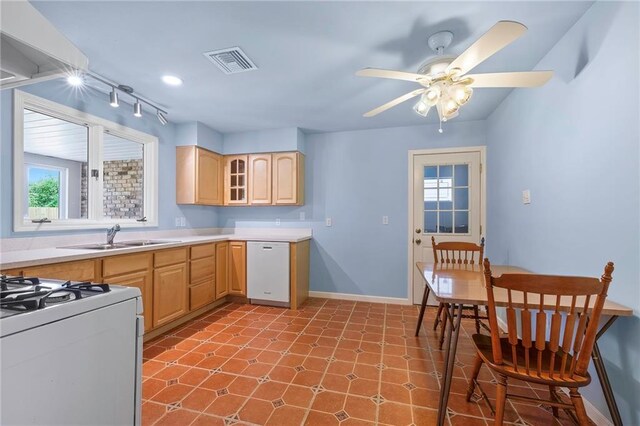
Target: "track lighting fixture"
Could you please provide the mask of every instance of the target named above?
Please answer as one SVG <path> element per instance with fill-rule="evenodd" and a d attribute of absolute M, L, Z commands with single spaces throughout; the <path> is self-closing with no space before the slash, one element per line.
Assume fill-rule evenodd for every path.
<path fill-rule="evenodd" d="M 142 115 L 142 107 L 140 102 L 139 99 L 136 98 L 136 102 L 134 104 L 134 114 L 132 114 L 136 117 L 141 117 Z"/>
<path fill-rule="evenodd" d="M 160 122 L 163 126 L 167 124 L 168 122 L 168 121 L 164 115 L 163 114 L 163 113 L 158 110 L 157 113 L 157 117 Z"/>
<path fill-rule="evenodd" d="M 111 90 L 109 98 L 110 100 L 110 105 L 115 108 L 119 107 L 119 104 L 118 95 L 115 87 L 112 87 L 112 92 Z"/>

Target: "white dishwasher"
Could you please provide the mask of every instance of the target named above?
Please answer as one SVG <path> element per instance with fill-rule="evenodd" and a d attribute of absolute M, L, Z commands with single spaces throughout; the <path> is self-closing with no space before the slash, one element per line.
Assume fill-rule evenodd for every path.
<path fill-rule="evenodd" d="M 252 302 L 267 301 L 286 303 L 290 301 L 289 295 L 290 291 L 290 274 L 289 243 L 285 242 L 259 242 L 249 241 L 247 244 L 247 296 Z"/>

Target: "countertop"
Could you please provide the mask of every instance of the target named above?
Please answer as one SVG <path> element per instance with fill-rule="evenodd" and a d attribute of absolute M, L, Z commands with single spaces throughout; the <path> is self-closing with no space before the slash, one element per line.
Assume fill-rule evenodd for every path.
<path fill-rule="evenodd" d="M 6 251 L 0 254 L 0 269 L 4 270 L 35 266 L 47 264 L 105 257 L 139 252 L 152 251 L 204 243 L 222 241 L 266 241 L 295 243 L 312 239 L 311 235 L 307 233 L 273 234 L 234 233 L 229 234 L 186 236 L 171 238 L 152 238 L 156 240 L 168 241 L 167 243 L 138 247 L 132 247 L 104 250 L 61 248 L 44 248 L 25 250 Z M 115 243 L 127 241 L 128 239 L 120 239 L 116 237 Z M 102 241 L 94 241 L 99 244 Z"/>

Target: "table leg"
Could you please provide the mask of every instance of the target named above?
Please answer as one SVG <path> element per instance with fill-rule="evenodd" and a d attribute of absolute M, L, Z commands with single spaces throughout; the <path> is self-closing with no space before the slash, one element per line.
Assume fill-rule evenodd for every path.
<path fill-rule="evenodd" d="M 597 375 L 599 379 L 608 408 L 615 426 L 622 426 L 622 422 L 620 414 L 610 382 L 605 367 L 597 341 L 608 329 L 618 317 L 613 315 L 603 326 L 598 332 L 597 334 L 592 353 L 592 357 Z"/>
<path fill-rule="evenodd" d="M 425 285 L 425 289 L 423 295 L 420 313 L 419 312 L 418 322 L 416 328 L 415 335 L 416 337 L 420 334 L 419 333 L 423 320 L 424 314 L 426 309 L 428 297 L 429 295 L 430 289 L 428 285 Z"/>
<path fill-rule="evenodd" d="M 445 363 L 443 378 L 443 382 L 441 386 L 438 410 L 438 426 L 442 426 L 445 424 L 449 394 L 451 386 L 454 366 L 456 357 L 457 345 L 461 326 L 462 312 L 462 305 L 457 305 L 457 316 L 455 312 L 456 308 L 456 304 L 450 304 L 450 315 L 445 316 L 445 322 L 441 325 L 447 329 Z M 449 327 L 446 326 L 450 323 Z"/>

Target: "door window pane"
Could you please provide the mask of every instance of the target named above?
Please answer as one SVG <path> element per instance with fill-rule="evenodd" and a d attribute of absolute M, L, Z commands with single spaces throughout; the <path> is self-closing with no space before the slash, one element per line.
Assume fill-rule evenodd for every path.
<path fill-rule="evenodd" d="M 104 134 L 103 161 L 103 213 L 105 218 L 118 218 L 137 219 L 144 217 L 144 171 L 143 148 L 142 144 L 107 133 Z"/>
<path fill-rule="evenodd" d="M 439 211 L 439 226 L 438 228 L 440 233 L 453 233 L 453 220 L 451 211 Z"/>
<path fill-rule="evenodd" d="M 469 208 L 470 204 L 469 169 L 469 164 L 424 166 L 424 228 L 426 233 L 460 233 L 465 234 L 469 233 Z"/>
<path fill-rule="evenodd" d="M 25 204 L 24 217 L 30 219 L 75 219 L 88 217 L 88 194 L 87 175 L 88 153 L 88 127 L 26 109 L 24 109 L 24 140 Z"/>
<path fill-rule="evenodd" d="M 433 211 L 427 211 L 429 212 L 425 212 L 424 221 L 424 229 L 425 233 L 436 233 L 437 231 L 437 212 Z"/>

